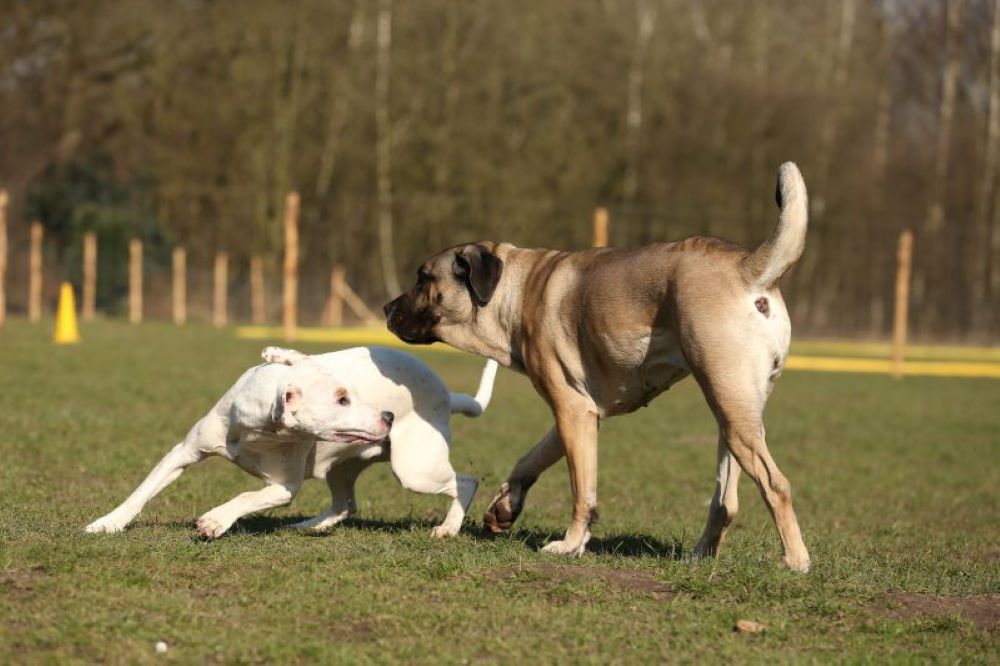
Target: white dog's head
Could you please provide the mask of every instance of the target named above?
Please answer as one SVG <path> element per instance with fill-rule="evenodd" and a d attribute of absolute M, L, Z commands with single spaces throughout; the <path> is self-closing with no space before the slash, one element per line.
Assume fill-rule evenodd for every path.
<path fill-rule="evenodd" d="M 393 414 L 376 408 L 360 400 L 354 388 L 348 381 L 313 363 L 303 362 L 291 366 L 286 380 L 279 388 L 274 407 L 274 422 L 292 430 L 309 434 L 321 440 L 345 443 L 369 443 L 381 441 L 388 437 L 393 420 Z"/>

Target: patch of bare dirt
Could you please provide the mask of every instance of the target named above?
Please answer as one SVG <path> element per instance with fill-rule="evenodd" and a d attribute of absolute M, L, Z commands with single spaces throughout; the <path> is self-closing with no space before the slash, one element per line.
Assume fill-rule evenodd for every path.
<path fill-rule="evenodd" d="M 45 569 L 41 566 L 35 566 L 27 569 L 10 569 L 0 570 L 0 589 L 8 594 L 18 596 L 24 596 L 29 594 L 34 590 L 36 586 L 45 576 Z"/>
<path fill-rule="evenodd" d="M 580 582 L 596 580 L 616 590 L 646 595 L 662 601 L 670 600 L 676 596 L 675 592 L 655 577 L 647 572 L 622 570 L 603 567 L 583 567 L 561 566 L 550 564 L 536 564 L 527 566 L 512 566 L 483 571 L 479 575 L 490 580 L 515 582 L 522 584 L 545 587 L 564 582 Z"/>
<path fill-rule="evenodd" d="M 992 594 L 961 596 L 948 596 L 918 593 L 895 593 L 884 595 L 876 604 L 873 610 L 879 616 L 892 619 L 905 620 L 921 617 L 941 618 L 957 616 L 969 621 L 978 628 L 991 632 L 1000 628 L 1000 594 Z"/>
<path fill-rule="evenodd" d="M 366 642 L 374 639 L 378 633 L 378 622 L 377 618 L 370 618 L 342 624 L 331 627 L 327 626 L 324 631 L 328 632 L 332 639 L 343 642 Z"/>

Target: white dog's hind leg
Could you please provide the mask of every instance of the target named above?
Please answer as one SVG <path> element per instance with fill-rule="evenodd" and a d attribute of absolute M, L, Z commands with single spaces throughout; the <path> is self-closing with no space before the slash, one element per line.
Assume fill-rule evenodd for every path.
<path fill-rule="evenodd" d="M 464 512 L 468 512 L 469 508 L 478 488 L 478 481 L 473 477 L 466 475 L 457 474 L 456 478 L 458 494 L 458 499 Z"/>
<path fill-rule="evenodd" d="M 432 529 L 432 536 L 437 538 L 454 536 L 458 534 L 466 514 L 478 487 L 478 482 L 475 478 L 465 475 L 456 475 L 456 495 L 442 524 Z"/>
<path fill-rule="evenodd" d="M 326 478 L 331 494 L 331 505 L 327 510 L 315 517 L 289 526 L 290 529 L 309 529 L 318 531 L 331 528 L 355 513 L 357 509 L 355 495 L 355 483 L 360 474 L 372 464 L 388 460 L 388 452 L 382 455 L 366 459 L 354 458 L 335 465 L 327 472 Z"/>
<path fill-rule="evenodd" d="M 186 441 L 178 444 L 158 463 L 145 479 L 122 504 L 108 514 L 86 526 L 85 531 L 89 533 L 110 533 L 122 531 L 140 512 L 147 503 L 167 486 L 178 478 L 186 467 L 203 459 L 207 454 L 199 448 Z"/>
<path fill-rule="evenodd" d="M 446 428 L 442 430 L 415 416 L 393 426 L 390 459 L 393 473 L 405 489 L 424 494 L 441 494 L 452 498 L 451 505 L 443 522 L 432 530 L 432 537 L 448 537 L 457 535 L 464 519 L 466 510 L 460 497 L 458 480 L 450 462 Z M 468 482 L 464 481 L 462 499 L 472 501 Z"/>

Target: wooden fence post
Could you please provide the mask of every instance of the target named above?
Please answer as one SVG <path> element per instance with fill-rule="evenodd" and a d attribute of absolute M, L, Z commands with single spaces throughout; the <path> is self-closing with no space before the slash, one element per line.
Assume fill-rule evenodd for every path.
<path fill-rule="evenodd" d="M 259 326 L 265 322 L 265 303 L 264 284 L 262 260 L 259 256 L 252 256 L 250 262 L 251 313 L 252 323 Z"/>
<path fill-rule="evenodd" d="M 186 249 L 183 247 L 174 247 L 172 255 L 172 266 L 173 270 L 172 279 L 172 306 L 173 320 L 176 326 L 183 326 L 186 322 L 186 287 L 187 283 L 186 276 Z"/>
<path fill-rule="evenodd" d="M 899 236 L 897 259 L 897 268 L 895 290 L 895 306 L 891 372 L 893 377 L 899 380 L 903 375 L 904 349 L 906 344 L 908 317 L 908 305 L 912 258 L 913 232 L 905 229 Z"/>
<path fill-rule="evenodd" d="M 593 247 L 598 248 L 606 247 L 608 244 L 608 213 L 607 209 L 603 207 L 595 209 L 593 224 Z"/>
<path fill-rule="evenodd" d="M 336 265 L 331 272 L 329 296 L 326 309 L 327 317 L 327 325 L 333 327 L 341 327 L 343 324 L 343 311 L 344 297 L 345 271 L 342 265 Z"/>
<path fill-rule="evenodd" d="M 96 232 L 90 231 L 83 235 L 83 269 L 82 302 L 82 320 L 91 321 L 95 318 L 96 304 L 97 249 Z"/>
<path fill-rule="evenodd" d="M 142 241 L 138 239 L 131 239 L 129 246 L 129 321 L 135 325 L 142 321 L 143 312 L 143 254 Z"/>
<path fill-rule="evenodd" d="M 215 257 L 214 274 L 213 324 L 215 327 L 220 328 L 226 326 L 227 322 L 228 262 L 228 254 L 225 252 L 217 252 Z"/>
<path fill-rule="evenodd" d="M 29 278 L 29 300 L 28 307 L 29 321 L 36 322 L 41 319 L 42 295 L 42 252 L 44 232 L 41 224 L 36 221 L 31 224 L 30 233 Z"/>
<path fill-rule="evenodd" d="M 6 316 L 6 279 L 8 247 L 6 214 L 8 199 L 8 195 L 6 190 L 0 188 L 0 327 L 4 324 Z"/>
<path fill-rule="evenodd" d="M 284 213 L 284 239 L 285 243 L 284 264 L 283 319 L 284 339 L 290 341 L 295 338 L 297 319 L 298 253 L 299 246 L 298 223 L 299 205 L 300 201 L 298 192 L 289 192 L 286 198 Z"/>

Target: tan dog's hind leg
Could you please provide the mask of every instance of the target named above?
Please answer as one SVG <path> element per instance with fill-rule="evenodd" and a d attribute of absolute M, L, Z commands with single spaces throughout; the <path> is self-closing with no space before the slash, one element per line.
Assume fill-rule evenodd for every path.
<path fill-rule="evenodd" d="M 702 535 L 694 549 L 695 556 L 701 557 L 714 556 L 724 540 L 726 530 L 738 513 L 738 498 L 737 489 L 741 470 L 736 460 L 730 452 L 726 441 L 720 436 L 717 455 L 718 455 L 716 482 L 716 487 L 708 514 L 706 526 Z"/>
<path fill-rule="evenodd" d="M 767 448 L 762 424 L 734 423 L 722 424 L 723 434 L 732 453 L 743 469 L 756 483 L 775 523 L 784 548 L 784 562 L 789 569 L 805 573 L 810 569 L 810 558 L 802 537 L 792 504 L 790 483 L 777 467 Z"/>
<path fill-rule="evenodd" d="M 564 451 L 556 428 L 553 428 L 526 454 L 519 460 L 490 504 L 484 515 L 484 525 L 493 533 L 508 532 L 522 511 L 527 492 L 541 474 L 563 457 Z"/>
<path fill-rule="evenodd" d="M 591 535 L 589 527 L 597 518 L 598 416 L 580 395 L 567 390 L 553 400 L 559 437 L 563 444 L 567 462 L 573 499 L 573 513 L 572 520 L 563 539 L 549 543 L 542 550 L 549 553 L 581 556 Z"/>
<path fill-rule="evenodd" d="M 773 460 L 766 444 L 762 416 L 767 390 L 759 391 L 752 379 L 753 372 L 747 369 L 754 364 L 749 362 L 728 367 L 726 372 L 716 372 L 717 377 L 708 377 L 700 371 L 697 376 L 719 423 L 721 440 L 741 467 L 756 483 L 774 521 L 784 548 L 784 561 L 787 567 L 795 571 L 808 572 L 810 564 L 809 555 L 801 536 L 800 530 L 792 504 L 790 483 Z M 731 490 L 735 504 L 735 482 Z"/>

